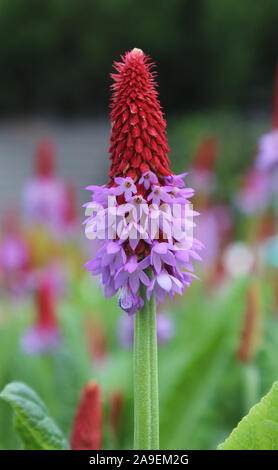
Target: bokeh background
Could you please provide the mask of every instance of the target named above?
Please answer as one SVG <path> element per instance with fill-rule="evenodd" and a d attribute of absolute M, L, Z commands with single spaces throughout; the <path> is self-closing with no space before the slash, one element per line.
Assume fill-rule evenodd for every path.
<path fill-rule="evenodd" d="M 254 164 L 260 137 L 273 128 L 275 67 L 277 62 L 278 3 L 274 0 L 234 2 L 230 0 L 171 1 L 85 0 L 78 2 L 71 0 L 0 0 L 0 160 L 1 166 L 0 187 L 1 234 L 0 245 L 0 389 L 13 380 L 23 381 L 38 391 L 65 435 L 70 436 L 73 418 L 83 386 L 91 379 L 98 381 L 103 395 L 104 417 L 103 448 L 131 448 L 133 436 L 132 385 L 132 325 L 118 308 L 116 299 L 104 300 L 96 281 L 80 268 L 94 254 L 95 246 L 86 240 L 81 222 L 85 215 L 82 205 L 88 198 L 86 185 L 106 183 L 109 164 L 108 152 L 110 131 L 109 111 L 112 64 L 127 50 L 138 47 L 151 56 L 157 66 L 160 100 L 167 119 L 172 169 L 177 172 L 189 171 L 188 183 L 196 189 L 194 204 L 200 212 L 198 234 L 206 245 L 203 264 L 196 263 L 201 282 L 195 281 L 182 298 L 163 305 L 158 313 L 161 327 L 159 356 L 160 372 L 161 449 L 215 448 L 278 378 L 278 305 L 277 248 L 275 244 L 275 194 L 274 171 L 257 175 Z M 0 402 L 0 449 L 18 448 L 19 443 L 12 427 L 12 414 L 7 404 Z M 43 218 L 37 215 L 39 203 L 46 207 Z M 48 180 L 47 185 L 39 183 L 42 176 Z"/>

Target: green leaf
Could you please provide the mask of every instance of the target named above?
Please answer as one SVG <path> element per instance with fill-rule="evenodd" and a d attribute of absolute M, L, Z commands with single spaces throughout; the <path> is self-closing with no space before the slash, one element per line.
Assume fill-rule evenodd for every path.
<path fill-rule="evenodd" d="M 181 334 L 181 343 L 178 338 L 172 351 L 166 351 L 165 361 L 160 360 L 160 377 L 168 377 L 160 391 L 161 448 L 170 449 L 193 449 L 200 448 L 200 439 L 203 447 L 211 447 L 216 445 L 211 441 L 210 432 L 203 433 L 211 419 L 208 415 L 212 413 L 221 385 L 226 378 L 237 344 L 242 310 L 238 306 L 246 289 L 246 280 L 241 280 L 216 302 L 213 303 L 213 311 L 209 306 L 205 297 L 201 297 L 199 290 L 194 294 L 194 298 L 188 299 L 187 310 L 180 317 L 179 328 L 177 335 Z"/>
<path fill-rule="evenodd" d="M 278 382 L 275 382 L 270 391 L 259 403 L 252 407 L 248 415 L 244 417 L 226 440 L 218 446 L 218 450 L 278 450 Z"/>
<path fill-rule="evenodd" d="M 68 445 L 63 435 L 55 423 L 48 415 L 48 411 L 45 405 L 36 393 L 29 387 L 22 383 L 16 382 L 12 382 L 6 386 L 0 395 L 2 399 L 11 405 L 15 413 L 15 429 L 21 441 L 24 450 L 59 450 L 68 449 Z"/>

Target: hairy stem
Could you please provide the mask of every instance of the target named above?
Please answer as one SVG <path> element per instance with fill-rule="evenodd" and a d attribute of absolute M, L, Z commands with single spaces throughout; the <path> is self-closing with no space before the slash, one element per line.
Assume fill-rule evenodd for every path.
<path fill-rule="evenodd" d="M 142 288 L 141 294 L 144 299 L 145 305 L 140 311 L 135 314 L 134 353 L 134 448 L 138 450 L 154 450 L 159 448 L 159 415 L 158 392 L 157 342 L 156 325 L 156 313 L 155 298 L 154 293 L 149 301 L 146 299 L 145 288 Z"/>

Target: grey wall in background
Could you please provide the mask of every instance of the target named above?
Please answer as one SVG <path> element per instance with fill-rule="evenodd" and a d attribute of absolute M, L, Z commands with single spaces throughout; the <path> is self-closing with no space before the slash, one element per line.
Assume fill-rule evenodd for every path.
<path fill-rule="evenodd" d="M 37 143 L 42 138 L 50 138 L 54 141 L 56 148 L 58 173 L 61 177 L 72 182 L 76 187 L 80 205 L 89 200 L 89 192 L 83 189 L 90 184 L 104 184 L 107 180 L 107 176 L 109 168 L 109 158 L 108 151 L 109 147 L 110 127 L 109 120 L 94 120 L 67 122 L 43 119 L 24 119 L 0 123 L 0 212 L 3 208 L 11 205 L 20 207 L 20 196 L 24 182 L 33 174 L 34 156 Z"/>

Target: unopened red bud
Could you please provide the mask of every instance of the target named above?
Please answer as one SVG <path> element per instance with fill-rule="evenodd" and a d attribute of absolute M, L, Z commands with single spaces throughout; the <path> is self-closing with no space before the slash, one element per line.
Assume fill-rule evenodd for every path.
<path fill-rule="evenodd" d="M 100 450 L 102 446 L 102 421 L 103 417 L 100 387 L 95 382 L 91 381 L 84 388 L 79 402 L 73 425 L 71 439 L 71 450 Z"/>

